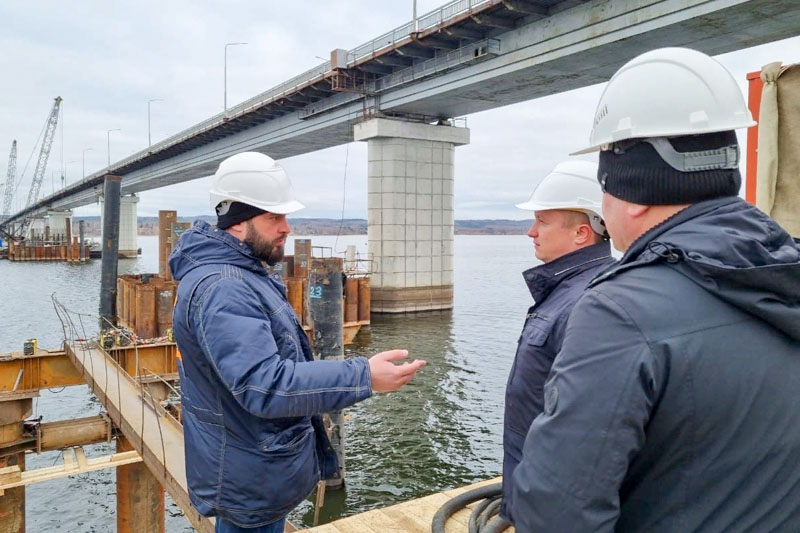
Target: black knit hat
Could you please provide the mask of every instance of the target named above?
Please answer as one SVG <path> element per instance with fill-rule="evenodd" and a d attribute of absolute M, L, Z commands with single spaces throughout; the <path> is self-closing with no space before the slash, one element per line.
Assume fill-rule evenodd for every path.
<path fill-rule="evenodd" d="M 226 229 L 238 223 L 267 212 L 259 208 L 239 202 L 231 202 L 226 210 L 220 215 L 220 211 L 224 211 L 225 201 L 216 207 L 217 217 L 217 227 L 220 229 Z"/>
<path fill-rule="evenodd" d="M 678 160 L 692 153 L 687 159 L 695 161 L 691 167 L 699 170 L 680 171 L 669 164 L 658 152 L 652 140 L 634 139 L 614 143 L 613 149 L 600 152 L 598 178 L 604 191 L 619 199 L 643 205 L 674 205 L 695 203 L 714 198 L 737 195 L 741 185 L 741 178 L 738 168 L 738 144 L 734 130 L 700 135 L 674 137 L 667 139 L 672 148 L 666 148 Z M 702 158 L 717 159 L 727 154 L 736 154 L 735 158 L 722 168 L 702 169 Z"/>

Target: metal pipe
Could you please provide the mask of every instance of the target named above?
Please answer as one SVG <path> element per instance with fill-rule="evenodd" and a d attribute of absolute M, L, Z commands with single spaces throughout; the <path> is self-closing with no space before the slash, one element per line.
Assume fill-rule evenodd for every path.
<path fill-rule="evenodd" d="M 119 240 L 121 176 L 106 175 L 104 182 L 103 228 L 102 247 L 101 286 L 99 310 L 101 330 L 109 329 L 110 324 L 116 324 L 116 314 L 115 309 L 118 266 Z"/>
<path fill-rule="evenodd" d="M 309 305 L 311 318 L 313 325 L 313 341 L 315 357 L 321 360 L 344 360 L 342 258 L 312 258 L 309 273 Z M 343 488 L 345 472 L 344 451 L 345 439 L 343 410 L 326 413 L 330 421 L 330 439 L 339 461 L 339 476 L 335 479 L 326 481 L 329 488 Z"/>

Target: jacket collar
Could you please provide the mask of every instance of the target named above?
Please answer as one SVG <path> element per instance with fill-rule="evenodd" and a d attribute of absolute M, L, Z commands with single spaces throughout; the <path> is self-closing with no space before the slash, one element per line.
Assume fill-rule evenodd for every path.
<path fill-rule="evenodd" d="M 675 252 L 668 246 L 658 242 L 659 238 L 676 227 L 720 208 L 724 208 L 733 204 L 741 203 L 740 197 L 725 197 L 701 202 L 691 205 L 668 218 L 641 235 L 631 244 L 617 264 L 592 280 L 589 285 L 591 287 L 624 271 L 639 266 L 663 260 L 673 262 L 678 259 L 673 256 Z"/>
<path fill-rule="evenodd" d="M 248 244 L 239 240 L 227 232 L 198 219 L 194 224 L 193 227 L 182 235 L 176 251 L 180 252 L 176 260 L 173 270 L 181 271 L 185 269 L 190 269 L 201 264 L 229 264 L 261 273 L 267 272 L 263 262 L 253 255 L 253 250 Z M 174 259 L 170 258 L 171 266 Z"/>
<path fill-rule="evenodd" d="M 534 267 L 523 272 L 523 276 L 533 298 L 537 304 L 541 302 L 564 280 L 595 266 L 600 262 L 611 257 L 610 250 L 610 245 L 607 240 L 597 244 L 580 249 L 560 257 L 550 262 Z"/>

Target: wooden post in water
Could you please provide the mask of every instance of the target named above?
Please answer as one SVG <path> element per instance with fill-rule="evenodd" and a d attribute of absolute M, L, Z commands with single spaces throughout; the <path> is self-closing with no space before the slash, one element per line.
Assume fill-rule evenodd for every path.
<path fill-rule="evenodd" d="M 315 358 L 322 360 L 344 360 L 342 258 L 312 258 L 310 262 L 308 289 L 310 314 L 313 327 L 313 343 Z M 335 479 L 327 481 L 326 485 L 331 488 L 343 488 L 345 473 L 344 451 L 345 439 L 344 418 L 342 410 L 328 413 L 329 425 L 329 437 L 339 460 L 339 476 Z"/>
<path fill-rule="evenodd" d="M 100 330 L 107 330 L 111 324 L 115 324 L 116 316 L 115 308 L 118 265 L 120 213 L 120 198 L 121 180 L 120 176 L 106 175 L 104 185 L 103 237 L 101 273 L 100 316 Z"/>

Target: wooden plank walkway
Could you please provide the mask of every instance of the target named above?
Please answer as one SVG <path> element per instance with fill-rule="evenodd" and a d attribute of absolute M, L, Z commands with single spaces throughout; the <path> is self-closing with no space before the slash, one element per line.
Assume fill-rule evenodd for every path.
<path fill-rule="evenodd" d="M 433 516 L 440 507 L 450 499 L 474 488 L 499 482 L 502 478 L 498 477 L 471 485 L 419 498 L 380 509 L 375 509 L 302 531 L 309 533 L 430 533 Z M 476 502 L 452 515 L 446 525 L 446 533 L 466 533 L 468 521 L 473 507 L 480 502 Z M 514 533 L 514 528 L 509 526 L 504 533 Z"/>

